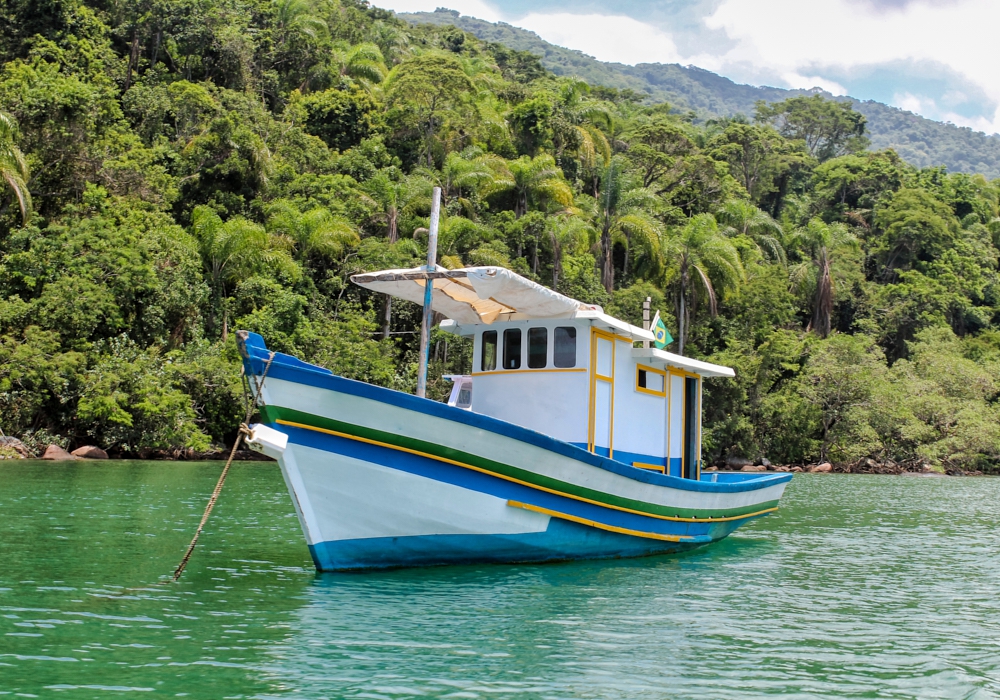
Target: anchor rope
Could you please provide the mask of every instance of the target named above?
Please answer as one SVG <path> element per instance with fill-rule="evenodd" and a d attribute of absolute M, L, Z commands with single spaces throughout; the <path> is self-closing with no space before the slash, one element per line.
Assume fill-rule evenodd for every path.
<path fill-rule="evenodd" d="M 192 540 L 179 564 L 173 573 L 172 582 L 176 582 L 183 573 L 193 553 L 203 529 L 219 497 L 239 446 L 244 437 L 250 435 L 249 422 L 255 408 L 262 406 L 264 402 L 261 392 L 265 380 L 275 356 L 275 352 L 271 351 L 259 383 L 255 375 L 251 375 L 256 389 L 256 395 L 248 402 L 245 418 L 241 424 L 228 459 L 211 496 Z"/>

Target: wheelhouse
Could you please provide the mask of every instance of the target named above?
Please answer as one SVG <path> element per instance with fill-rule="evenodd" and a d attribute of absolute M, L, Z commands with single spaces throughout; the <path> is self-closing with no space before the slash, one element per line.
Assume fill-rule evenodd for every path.
<path fill-rule="evenodd" d="M 522 426 L 629 465 L 687 479 L 700 479 L 702 395 L 704 377 L 734 377 L 734 370 L 652 348 L 653 333 L 605 314 L 601 308 L 562 296 L 500 267 L 445 271 L 397 270 L 354 276 L 357 284 L 420 303 L 426 281 L 433 280 L 433 307 L 450 317 L 441 323 L 441 329 L 474 340 L 472 373 L 464 377 L 448 377 L 456 383 L 452 404 L 462 399 L 464 408 Z"/>

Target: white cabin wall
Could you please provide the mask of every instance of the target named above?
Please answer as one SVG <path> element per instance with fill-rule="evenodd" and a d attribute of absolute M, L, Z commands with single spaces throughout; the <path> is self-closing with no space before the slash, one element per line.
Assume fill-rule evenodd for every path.
<path fill-rule="evenodd" d="M 549 435 L 559 440 L 585 446 L 588 438 L 589 392 L 589 323 L 567 320 L 519 321 L 492 324 L 477 329 L 474 346 L 472 411 Z M 482 353 L 482 331 L 493 330 L 498 332 L 498 356 L 502 357 L 503 331 L 509 328 L 522 329 L 521 369 L 515 370 L 502 370 L 498 359 L 498 370 L 482 372 L 480 364 Z M 553 361 L 555 328 L 569 326 L 577 328 L 575 368 L 556 368 Z M 546 367 L 542 369 L 527 368 L 528 329 L 543 327 L 548 330 Z"/>
<path fill-rule="evenodd" d="M 666 398 L 637 391 L 636 386 L 637 361 L 632 356 L 632 343 L 616 339 L 615 398 L 615 415 L 614 458 L 628 464 L 636 462 L 663 466 L 665 457 L 664 441 Z"/>
<path fill-rule="evenodd" d="M 670 462 L 669 473 L 676 476 L 681 476 L 681 469 L 683 450 L 683 438 L 684 376 L 670 373 L 669 378 L 670 382 L 668 394 L 669 404 L 669 414 L 667 418 L 669 429 L 668 441 Z"/>
<path fill-rule="evenodd" d="M 538 371 L 532 372 L 475 376 L 473 383 L 473 411 L 518 425 L 550 436 L 562 441 L 585 445 L 587 440 L 588 402 L 588 376 L 585 372 L 573 373 L 552 373 Z"/>

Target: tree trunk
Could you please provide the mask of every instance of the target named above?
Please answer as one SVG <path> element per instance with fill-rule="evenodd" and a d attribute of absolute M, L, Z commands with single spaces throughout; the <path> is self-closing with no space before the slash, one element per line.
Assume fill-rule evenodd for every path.
<path fill-rule="evenodd" d="M 388 241 L 390 244 L 396 242 L 398 238 L 398 211 L 394 208 L 392 208 L 389 214 L 388 237 Z"/>
<path fill-rule="evenodd" d="M 684 352 L 686 336 L 686 292 L 682 283 L 680 294 L 680 311 L 678 319 L 679 329 L 678 350 L 678 354 L 683 356 Z"/>
<path fill-rule="evenodd" d="M 532 268 L 532 272 L 533 276 L 537 277 L 537 272 L 539 256 L 538 257 L 539 239 L 540 234 L 536 234 L 534 244 L 533 257 Z"/>
<path fill-rule="evenodd" d="M 606 219 L 602 234 L 601 242 L 602 248 L 602 283 L 609 294 L 613 291 L 614 283 L 613 252 L 613 243 L 610 228 L 610 221 Z"/>
<path fill-rule="evenodd" d="M 825 252 L 821 256 L 812 323 L 813 328 L 822 338 L 826 338 L 831 332 L 831 321 L 833 302 L 833 292 L 829 261 Z"/>
<path fill-rule="evenodd" d="M 392 297 L 389 295 L 385 295 L 385 299 L 383 316 L 382 339 L 385 340 L 390 337 L 391 323 L 391 315 Z"/>
<path fill-rule="evenodd" d="M 124 86 L 124 91 L 129 91 L 132 82 L 133 70 L 137 67 L 139 50 L 138 28 L 134 28 L 130 52 Z"/>
<path fill-rule="evenodd" d="M 561 271 L 561 247 L 557 238 L 553 235 L 551 239 L 553 248 L 553 266 L 552 289 L 557 291 L 559 278 Z"/>

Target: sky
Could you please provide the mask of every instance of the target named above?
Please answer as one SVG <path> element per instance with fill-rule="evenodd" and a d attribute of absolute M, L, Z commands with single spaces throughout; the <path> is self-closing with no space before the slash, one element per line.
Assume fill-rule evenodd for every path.
<path fill-rule="evenodd" d="M 1000 0 L 372 0 L 372 4 L 401 12 L 430 11 L 443 6 L 487 21 L 501 21 L 533 31 L 551 43 L 582 51 L 600 60 L 624 63 L 677 63 L 702 67 L 742 83 L 790 88 L 821 87 L 835 94 L 880 101 L 931 118 L 991 133 L 1000 133 L 1000 50 L 996 39 L 1000 22 Z"/>

